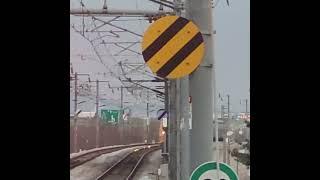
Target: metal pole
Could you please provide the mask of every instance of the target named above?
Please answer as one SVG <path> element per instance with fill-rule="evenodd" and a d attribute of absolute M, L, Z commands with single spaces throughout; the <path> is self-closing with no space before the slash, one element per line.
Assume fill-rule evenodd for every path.
<path fill-rule="evenodd" d="M 149 91 L 147 91 L 147 109 L 146 114 L 147 112 L 147 117 L 149 117 Z"/>
<path fill-rule="evenodd" d="M 217 170 L 217 179 L 221 180 L 220 179 L 219 172 L 220 171 L 220 167 L 219 162 L 220 162 L 219 157 L 220 157 L 219 148 L 219 134 L 218 132 L 219 128 L 218 119 L 217 117 L 213 117 L 213 119 L 215 122 L 215 148 L 216 154 Z M 213 113 L 214 115 L 216 111 L 215 110 L 214 108 L 214 113 Z"/>
<path fill-rule="evenodd" d="M 73 133 L 74 149 L 75 154 L 78 150 L 77 145 L 77 119 L 76 115 L 77 109 L 77 83 L 78 75 L 76 71 L 75 73 L 75 85 L 74 83 L 75 87 L 74 100 L 75 104 L 74 102 L 74 118 Z"/>
<path fill-rule="evenodd" d="M 179 79 L 177 80 L 176 81 L 176 118 L 176 153 L 175 151 L 176 157 L 176 178 L 174 179 L 179 180 L 180 180 L 181 172 L 181 149 L 182 151 L 181 142 L 181 105 L 181 80 Z"/>
<path fill-rule="evenodd" d="M 227 97 L 228 109 L 227 108 L 228 112 L 228 120 L 230 120 L 230 100 L 229 102 L 230 96 L 228 94 Z"/>
<path fill-rule="evenodd" d="M 98 110 L 99 106 L 99 80 L 96 80 L 96 148 L 100 147 L 99 146 L 99 134 L 100 136 L 99 129 L 100 131 L 99 122 Z"/>
<path fill-rule="evenodd" d="M 248 113 L 248 99 L 246 99 L 246 113 Z"/>
<path fill-rule="evenodd" d="M 202 163 L 213 160 L 213 136 L 215 132 L 215 151 L 217 163 L 219 162 L 218 135 L 218 123 L 216 115 L 216 102 L 215 93 L 216 95 L 215 82 L 215 67 L 213 53 L 214 48 L 213 43 L 213 24 L 212 9 L 208 0 L 189 0 L 189 5 L 186 7 L 186 11 L 190 14 L 190 18 L 199 28 L 203 36 L 205 44 L 205 54 L 201 64 L 196 71 L 191 74 L 189 78 L 190 82 L 190 94 L 192 98 L 192 128 L 190 131 L 190 172 L 191 172 Z M 213 120 L 215 120 L 215 131 L 213 128 Z"/>
<path fill-rule="evenodd" d="M 227 164 L 231 165 L 230 164 L 230 136 L 228 139 L 228 154 L 227 158 L 228 156 L 227 160 Z"/>
<path fill-rule="evenodd" d="M 76 114 L 77 108 L 77 84 L 78 74 L 79 73 L 75 72 L 75 85 L 74 83 L 75 87 L 74 100 L 74 114 Z"/>
<path fill-rule="evenodd" d="M 239 162 L 237 157 L 236 162 L 237 160 L 237 168 L 236 166 L 237 176 L 239 174 L 238 171 L 238 166 Z"/>
<path fill-rule="evenodd" d="M 151 142 L 149 140 L 149 122 L 150 124 L 149 119 L 149 91 L 147 91 L 147 137 L 146 135 L 147 143 Z"/>
<path fill-rule="evenodd" d="M 123 107 L 123 86 L 119 87 L 121 88 L 121 100 L 120 107 L 122 113 Z"/>
<path fill-rule="evenodd" d="M 227 163 L 230 164 L 229 153 L 229 140 L 228 143 L 228 148 L 226 149 L 225 150 L 226 146 L 225 148 L 227 141 L 226 143 L 226 139 L 227 135 L 226 134 L 228 129 L 227 128 L 226 123 L 224 123 L 224 137 L 225 135 L 224 140 L 224 159 L 226 155 L 227 152 L 228 156 L 225 158 L 227 159 Z M 228 115 L 228 119 L 227 119 L 229 122 L 230 118 L 230 96 L 228 93 L 227 97 L 228 109 L 227 107 Z M 224 162 L 226 162 L 225 159 Z"/>
<path fill-rule="evenodd" d="M 121 92 L 120 90 L 120 97 L 121 95 L 120 100 L 120 123 L 119 121 L 120 129 L 120 144 L 125 144 L 123 141 L 123 132 L 124 126 L 123 111 L 123 86 L 120 87 Z"/>
<path fill-rule="evenodd" d="M 226 160 L 226 130 L 225 126 L 224 111 L 224 105 L 221 105 L 221 118 L 224 124 L 223 133 L 223 140 L 224 138 L 223 147 L 223 161 L 225 164 Z"/>
<path fill-rule="evenodd" d="M 168 153 L 168 107 L 169 103 L 168 90 L 169 90 L 168 87 L 168 82 L 169 81 L 165 80 L 165 110 L 167 113 L 167 125 L 165 133 L 164 148 L 164 153 Z M 166 157 L 167 159 L 167 156 Z"/>

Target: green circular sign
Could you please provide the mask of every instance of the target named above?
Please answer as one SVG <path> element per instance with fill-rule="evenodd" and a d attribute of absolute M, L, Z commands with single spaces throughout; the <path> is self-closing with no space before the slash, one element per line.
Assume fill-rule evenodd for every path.
<path fill-rule="evenodd" d="M 215 161 L 211 161 L 202 164 L 195 169 L 192 173 L 190 177 L 190 180 L 212 180 L 217 179 L 217 164 Z M 239 180 L 238 176 L 237 175 L 233 169 L 228 165 L 224 163 L 219 163 L 219 179 L 222 180 L 222 179 L 227 180 Z"/>

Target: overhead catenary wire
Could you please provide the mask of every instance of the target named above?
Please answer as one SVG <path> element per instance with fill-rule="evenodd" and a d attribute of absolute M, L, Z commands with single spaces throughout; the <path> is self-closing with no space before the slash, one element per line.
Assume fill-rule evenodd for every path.
<path fill-rule="evenodd" d="M 84 38 L 90 42 L 93 48 L 93 49 L 99 60 L 98 62 L 100 62 L 109 72 L 111 76 L 115 77 L 115 79 L 119 81 L 122 85 L 123 84 L 121 76 L 119 75 L 110 68 L 109 65 L 106 64 L 103 59 L 100 55 L 101 54 L 98 49 L 100 44 L 96 45 L 91 41 L 89 37 L 85 35 L 84 31 L 81 32 L 83 32 L 82 35 Z M 116 58 L 110 53 L 108 47 L 107 48 L 105 44 L 102 46 L 106 47 L 103 49 L 107 52 L 109 52 L 109 56 L 113 59 L 114 62 L 118 62 Z M 82 1 L 80 2 L 82 7 L 88 11 Z M 94 19 L 92 19 L 92 21 L 91 26 L 92 24 L 96 26 Z M 72 26 L 72 27 L 76 32 L 80 32 L 74 27 L 76 26 Z M 99 35 L 101 36 L 100 32 L 98 32 L 98 37 Z M 151 73 L 145 70 L 146 73 L 150 73 L 151 76 Z M 139 73 L 138 70 L 137 73 Z M 88 13 L 90 13 L 89 11 Z"/>

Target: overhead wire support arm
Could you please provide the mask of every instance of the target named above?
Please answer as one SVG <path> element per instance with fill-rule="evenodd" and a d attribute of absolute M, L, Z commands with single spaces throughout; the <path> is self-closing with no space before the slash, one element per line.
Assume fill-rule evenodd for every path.
<path fill-rule="evenodd" d="M 165 82 L 162 80 L 122 80 L 125 82 Z"/>
<path fill-rule="evenodd" d="M 83 11 L 80 9 L 71 9 L 70 12 L 71 15 L 78 16 L 113 16 L 132 17 L 148 17 L 153 16 L 170 14 L 174 14 L 174 12 L 172 11 L 164 11 L 144 10 L 139 10 L 119 9 L 91 9 L 83 10 Z"/>
<path fill-rule="evenodd" d="M 136 51 L 129 49 L 136 44 L 138 43 L 133 43 L 130 45 L 126 47 L 124 47 L 120 45 L 119 45 L 116 43 L 113 44 L 116 46 L 122 48 L 122 50 L 115 54 L 113 55 L 118 55 L 123 52 L 126 51 L 130 51 L 139 55 L 143 55 L 142 54 Z"/>
<path fill-rule="evenodd" d="M 134 32 L 124 28 L 120 27 L 116 25 L 112 24 L 109 22 L 104 21 L 95 17 L 91 17 L 95 20 L 98 20 L 99 21 L 107 24 L 114 27 L 122 30 L 130 33 L 136 35 L 140 37 L 144 37 L 143 36 Z"/>
<path fill-rule="evenodd" d="M 164 95 L 164 92 L 162 92 L 158 90 L 150 88 L 146 86 L 144 86 L 138 83 L 136 83 L 132 81 L 131 80 L 131 79 L 125 76 L 124 76 L 127 81 L 128 79 L 128 83 L 129 82 L 136 85 L 150 90 L 154 92 L 158 93 L 162 95 Z M 124 71 L 122 65 L 122 64 L 123 63 L 119 62 L 120 67 L 122 71 L 123 73 Z M 123 83 L 123 80 L 122 81 Z"/>
<path fill-rule="evenodd" d="M 176 8 L 172 5 L 174 5 L 173 2 L 167 1 L 152 0 L 148 0 L 153 2 L 159 4 L 172 9 L 174 9 Z"/>
<path fill-rule="evenodd" d="M 104 23 L 102 24 L 98 26 L 97 26 L 91 30 L 89 31 L 92 32 L 104 26 L 104 25 L 108 25 L 107 24 L 112 22 L 113 21 L 121 17 L 119 16 L 117 16 L 112 19 L 106 22 L 102 22 Z M 92 18 L 95 20 L 97 19 Z"/>
<path fill-rule="evenodd" d="M 117 42 L 106 42 L 103 44 L 127 44 L 131 43 L 129 44 L 133 43 L 137 44 L 138 43 L 142 43 L 139 41 L 130 41 L 132 42 L 128 41 L 121 41 Z M 122 30 L 121 32 L 123 32 Z"/>

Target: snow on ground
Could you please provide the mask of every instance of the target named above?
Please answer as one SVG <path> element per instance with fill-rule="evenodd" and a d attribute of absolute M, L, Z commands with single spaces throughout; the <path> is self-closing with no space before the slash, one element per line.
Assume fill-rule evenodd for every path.
<path fill-rule="evenodd" d="M 157 150 L 157 151 L 151 153 L 147 155 L 146 159 L 144 160 L 142 165 L 138 170 L 133 180 L 157 180 L 156 176 L 148 173 L 154 173 L 156 174 L 161 162 L 161 150 Z"/>
<path fill-rule="evenodd" d="M 101 174 L 109 167 L 113 164 L 118 161 L 126 155 L 138 148 L 144 147 L 143 146 L 139 146 L 137 147 L 128 148 L 102 155 L 77 167 L 73 168 L 75 169 L 70 170 L 70 180 L 93 180 Z"/>
<path fill-rule="evenodd" d="M 128 146 L 133 145 L 141 145 L 141 143 L 134 143 L 136 144 L 122 145 L 116 145 L 103 147 L 91 149 L 89 150 L 84 150 L 77 153 L 72 153 L 70 154 L 70 158 L 73 158 L 81 155 L 84 154 L 94 151 L 98 150 L 107 149 L 118 147 Z"/>

